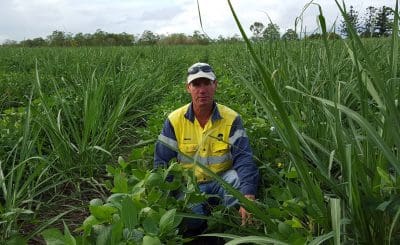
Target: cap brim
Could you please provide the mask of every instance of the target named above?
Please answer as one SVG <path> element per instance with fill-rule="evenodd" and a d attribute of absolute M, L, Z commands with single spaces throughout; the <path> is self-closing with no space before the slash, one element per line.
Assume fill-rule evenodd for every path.
<path fill-rule="evenodd" d="M 210 80 L 214 81 L 216 78 L 215 74 L 212 72 L 206 72 L 200 71 L 195 74 L 190 74 L 188 77 L 187 82 L 188 84 L 194 80 L 200 78 L 206 78 Z"/>

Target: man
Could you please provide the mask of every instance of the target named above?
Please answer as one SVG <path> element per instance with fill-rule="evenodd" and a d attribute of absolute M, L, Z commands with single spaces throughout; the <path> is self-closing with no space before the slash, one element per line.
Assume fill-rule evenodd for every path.
<path fill-rule="evenodd" d="M 236 205 L 238 201 L 222 188 L 218 183 L 205 173 L 194 162 L 205 165 L 211 170 L 237 189 L 249 199 L 255 200 L 258 178 L 258 170 L 252 159 L 252 152 L 239 114 L 227 107 L 215 102 L 214 97 L 217 88 L 218 82 L 211 66 L 205 63 L 197 63 L 189 67 L 186 87 L 187 91 L 191 96 L 192 102 L 172 112 L 165 122 L 155 149 L 155 167 L 166 166 L 171 159 L 176 158 L 184 167 L 193 169 L 201 191 L 206 193 L 219 195 L 227 207 Z M 250 221 L 251 215 L 241 206 L 239 212 L 242 218 L 242 225 Z M 200 214 L 207 214 L 204 203 L 192 207 L 193 212 Z"/>

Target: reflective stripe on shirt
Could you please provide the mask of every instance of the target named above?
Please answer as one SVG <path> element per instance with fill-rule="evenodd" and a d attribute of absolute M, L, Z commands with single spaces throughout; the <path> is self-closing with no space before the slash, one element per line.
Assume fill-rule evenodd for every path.
<path fill-rule="evenodd" d="M 229 144 L 234 145 L 237 139 L 239 139 L 241 137 L 247 137 L 247 135 L 245 131 L 246 130 L 241 129 L 237 129 L 239 130 L 236 130 L 234 134 L 230 137 L 229 138 Z"/>
<path fill-rule="evenodd" d="M 178 141 L 176 141 L 161 134 L 160 134 L 158 138 L 158 140 L 172 149 L 176 150 L 177 148 L 178 150 L 177 142 Z"/>
<path fill-rule="evenodd" d="M 230 153 L 228 153 L 221 156 L 215 156 L 203 157 L 196 155 L 192 157 L 188 157 L 183 155 L 184 154 L 178 154 L 177 158 L 179 162 L 186 163 L 192 163 L 196 161 L 197 162 L 203 165 L 213 164 L 217 164 L 232 160 L 232 157 Z"/>

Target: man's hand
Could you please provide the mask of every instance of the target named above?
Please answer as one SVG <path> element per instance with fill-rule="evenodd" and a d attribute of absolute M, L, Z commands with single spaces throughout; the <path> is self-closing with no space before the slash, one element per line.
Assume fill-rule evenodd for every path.
<path fill-rule="evenodd" d="M 239 210 L 240 216 L 241 214 L 242 221 L 242 225 L 251 224 L 253 223 L 252 218 L 252 214 L 247 211 L 246 209 L 241 206 Z M 254 200 L 255 200 L 255 195 L 244 195 L 247 199 Z"/>

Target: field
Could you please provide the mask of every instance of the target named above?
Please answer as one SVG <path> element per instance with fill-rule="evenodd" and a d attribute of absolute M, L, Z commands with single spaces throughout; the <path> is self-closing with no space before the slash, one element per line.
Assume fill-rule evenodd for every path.
<path fill-rule="evenodd" d="M 245 43 L 198 46 L 146 46 L 103 48 L 0 48 L 0 190 L 0 241 L 42 243 L 42 239 L 67 244 L 97 243 L 110 244 L 121 242 L 128 244 L 172 244 L 186 242 L 177 231 L 182 218 L 191 216 L 187 206 L 204 198 L 191 183 L 178 182 L 166 183 L 164 178 L 171 173 L 190 180 L 190 174 L 174 163 L 166 170 L 152 171 L 153 147 L 166 116 L 174 109 L 189 102 L 190 98 L 184 88 L 187 67 L 198 61 L 210 63 L 214 68 L 219 81 L 216 100 L 238 111 L 242 116 L 261 175 L 257 203 L 250 202 L 234 191 L 230 190 L 254 216 L 256 224 L 242 227 L 236 211 L 217 206 L 207 218 L 211 233 L 216 233 L 234 244 L 243 242 L 289 244 L 352 243 L 395 244 L 400 241 L 399 215 L 400 127 L 397 39 L 353 39 L 349 40 L 285 41 L 255 43 L 250 50 Z M 180 188 L 187 193 L 184 200 L 173 200 L 168 193 Z"/>

